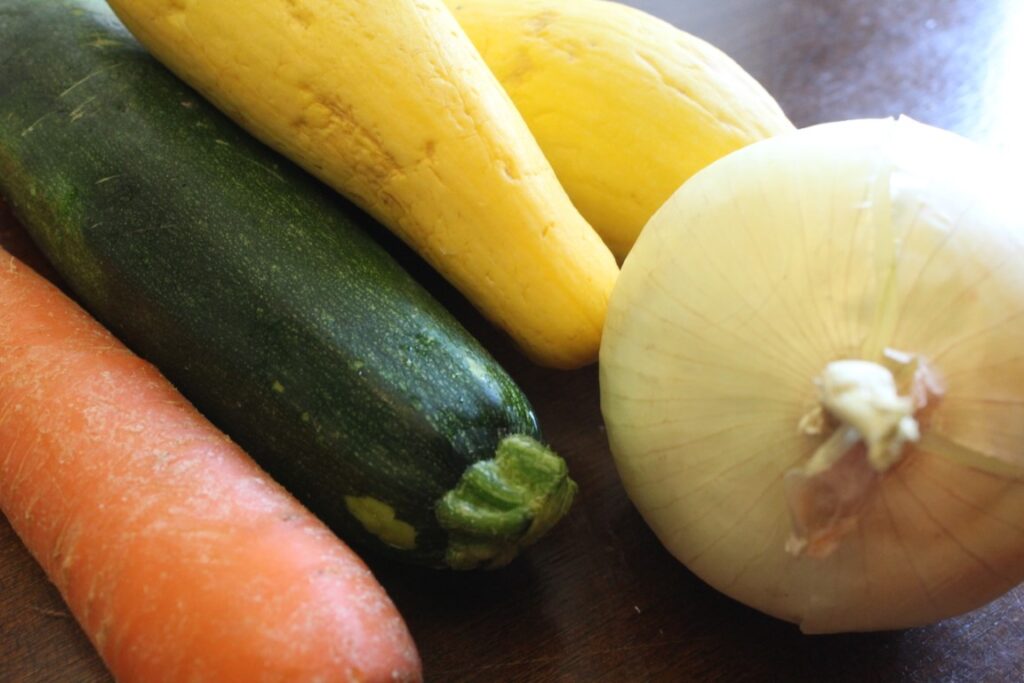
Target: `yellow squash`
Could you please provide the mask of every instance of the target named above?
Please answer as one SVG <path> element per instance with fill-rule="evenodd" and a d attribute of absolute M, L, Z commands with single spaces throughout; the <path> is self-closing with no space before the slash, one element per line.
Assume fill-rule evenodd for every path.
<path fill-rule="evenodd" d="M 410 244 L 538 362 L 557 367 L 576 367 L 596 360 L 608 297 L 619 271 L 612 255 L 570 201 L 519 113 L 441 0 L 109 0 L 124 24 L 165 64 L 252 133 L 355 201 Z"/>
<path fill-rule="evenodd" d="M 574 202 L 621 261 L 650 217 L 686 179 L 713 161 L 750 143 L 794 128 L 772 97 L 732 59 L 707 43 L 637 9 L 601 0 L 446 0 L 452 11 L 523 115 Z"/>

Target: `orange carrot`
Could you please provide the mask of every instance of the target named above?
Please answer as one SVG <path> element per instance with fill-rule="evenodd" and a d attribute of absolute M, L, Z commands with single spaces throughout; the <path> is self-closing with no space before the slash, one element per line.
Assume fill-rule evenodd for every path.
<path fill-rule="evenodd" d="M 0 249 L 0 508 L 57 588 L 118 681 L 239 681 L 419 681 L 420 661 L 408 632 L 394 606 L 361 560 L 188 404 L 154 368 L 131 353 L 49 283 Z"/>

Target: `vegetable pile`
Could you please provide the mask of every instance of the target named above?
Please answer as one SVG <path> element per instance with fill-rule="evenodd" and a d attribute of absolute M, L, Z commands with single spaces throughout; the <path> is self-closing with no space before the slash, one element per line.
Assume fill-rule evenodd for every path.
<path fill-rule="evenodd" d="M 796 131 L 770 95 L 724 53 L 637 10 L 598 0 L 448 0 L 305 0 L 109 0 L 116 16 L 100 0 L 7 0 L 0 9 L 0 191 L 79 302 L 121 341 L 10 256 L 0 251 L 0 508 L 53 580 L 118 680 L 418 680 L 419 660 L 401 618 L 367 569 L 331 532 L 380 558 L 455 570 L 502 567 L 549 531 L 568 511 L 577 492 L 565 461 L 546 445 L 528 399 L 503 369 L 369 234 L 386 227 L 408 243 L 539 365 L 574 369 L 600 359 L 601 401 L 612 450 L 628 494 L 666 547 L 705 581 L 741 601 L 813 632 L 898 628 L 927 623 L 982 605 L 1024 580 L 1024 273 L 1024 223 L 1009 202 L 1008 174 L 966 141 L 905 119 L 835 123 Z"/>
<path fill-rule="evenodd" d="M 0 81 L 7 93 L 0 118 L 0 163 L 3 189 L 30 234 L 82 302 L 134 350 L 158 366 L 190 400 L 317 515 L 353 543 L 405 561 L 463 569 L 504 564 L 563 516 L 576 491 L 563 461 L 540 443 L 541 435 L 528 399 L 479 344 L 366 234 L 376 226 L 366 216 L 250 138 L 147 55 L 100 3 L 74 0 L 47 3 L 19 0 L 0 8 Z"/>

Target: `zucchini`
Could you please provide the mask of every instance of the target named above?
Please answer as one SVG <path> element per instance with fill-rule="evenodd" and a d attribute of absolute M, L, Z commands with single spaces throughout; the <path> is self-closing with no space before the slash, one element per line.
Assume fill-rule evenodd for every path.
<path fill-rule="evenodd" d="M 468 333 L 366 234 L 373 224 L 356 209 L 245 134 L 149 57 L 99 0 L 6 0 L 0 7 L 0 187 L 27 230 L 85 306 L 136 351 L 159 367 L 203 412 L 348 542 L 414 563 L 461 568 L 500 566 L 552 526 L 567 511 L 575 491 L 563 460 L 542 445 L 534 413 L 520 389 Z"/>

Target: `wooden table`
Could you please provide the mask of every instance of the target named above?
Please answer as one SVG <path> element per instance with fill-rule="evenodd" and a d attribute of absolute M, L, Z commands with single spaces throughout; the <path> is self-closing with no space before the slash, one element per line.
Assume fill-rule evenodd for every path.
<path fill-rule="evenodd" d="M 626 499 L 614 472 L 600 420 L 595 369 L 563 374 L 532 367 L 436 278 L 417 265 L 416 272 L 496 354 L 532 397 L 551 442 L 567 459 L 582 490 L 577 506 L 551 536 L 506 570 L 484 574 L 444 574 L 372 563 L 406 618 L 419 644 L 429 681 L 784 681 L 807 680 L 870 681 L 1024 681 L 1024 587 L 975 613 L 929 627 L 905 632 L 813 638 L 743 607 L 711 590 L 664 552 Z M 631 0 L 635 4 L 719 45 L 763 82 L 799 126 L 836 119 L 904 113 L 1013 152 L 1024 153 L 1024 0 L 666 0 Z M 4 521 L 0 519 L 0 681 L 107 681 L 109 676 L 50 585 Z M 1 217 L 8 243 L 21 241 Z"/>

